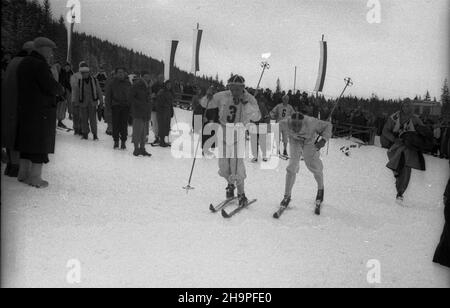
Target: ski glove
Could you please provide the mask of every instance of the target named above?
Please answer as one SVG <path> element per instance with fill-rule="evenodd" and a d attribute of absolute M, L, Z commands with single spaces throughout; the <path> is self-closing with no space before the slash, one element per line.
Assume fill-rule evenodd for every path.
<path fill-rule="evenodd" d="M 321 139 L 321 140 L 315 143 L 315 146 L 317 150 L 319 150 L 325 146 L 326 142 L 326 140 L 325 139 Z"/>

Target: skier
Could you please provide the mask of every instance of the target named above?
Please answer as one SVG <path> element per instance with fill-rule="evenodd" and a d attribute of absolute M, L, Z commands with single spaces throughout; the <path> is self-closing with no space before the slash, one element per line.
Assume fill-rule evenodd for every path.
<path fill-rule="evenodd" d="M 295 111 L 293 107 L 289 104 L 289 97 L 290 96 L 286 95 L 282 97 L 282 103 L 279 104 L 270 112 L 272 119 L 275 119 L 278 124 L 279 122 L 280 133 L 282 138 L 284 149 L 283 155 L 286 157 L 288 156 L 287 152 L 288 138 L 288 133 L 287 122 L 282 120 L 289 119 Z"/>
<path fill-rule="evenodd" d="M 219 150 L 225 150 L 226 146 L 226 134 L 231 132 L 234 136 L 235 130 L 230 130 L 227 132 L 225 125 L 232 123 L 238 125 L 246 125 L 253 121 L 258 121 L 261 117 L 257 101 L 254 97 L 245 90 L 245 80 L 242 76 L 234 75 L 228 81 L 228 90 L 217 93 L 213 96 L 214 105 L 219 106 L 219 121 L 222 127 L 224 134 L 223 144 L 218 146 L 224 146 Z M 239 158 L 237 154 L 233 159 L 224 155 L 219 160 L 219 175 L 223 177 L 227 180 L 228 184 L 226 188 L 226 199 L 234 198 L 234 191 L 237 185 L 239 206 L 243 207 L 248 204 L 248 200 L 245 195 L 244 188 L 244 181 L 246 177 L 245 167 L 243 158 Z M 236 149 L 237 141 L 233 138 L 233 145 Z M 245 138 L 245 134 L 241 135 Z"/>
<path fill-rule="evenodd" d="M 320 149 L 324 147 L 326 143 L 332 136 L 332 124 L 328 122 L 304 115 L 298 112 L 292 115 L 290 119 L 282 120 L 287 124 L 290 143 L 290 160 L 287 169 L 285 189 L 285 195 L 280 205 L 285 208 L 288 206 L 291 200 L 291 192 L 296 179 L 296 175 L 299 171 L 299 164 L 301 156 L 303 156 L 306 167 L 312 172 L 316 180 L 318 186 L 318 190 L 316 198 L 316 204 L 320 209 L 320 204 L 323 202 L 324 196 L 323 165 L 319 155 Z M 318 215 L 320 212 L 316 212 Z"/>

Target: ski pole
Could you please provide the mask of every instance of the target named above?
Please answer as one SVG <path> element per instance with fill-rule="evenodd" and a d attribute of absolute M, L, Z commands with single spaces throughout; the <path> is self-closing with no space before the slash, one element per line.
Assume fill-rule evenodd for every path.
<path fill-rule="evenodd" d="M 334 112 L 338 104 L 344 93 L 347 88 L 348 87 L 353 85 L 353 82 L 350 77 L 347 77 L 343 80 L 347 83 L 346 84 L 343 90 L 337 100 L 333 107 L 327 120 L 327 121 L 331 122 L 333 112 Z M 329 149 L 329 141 L 327 144 L 327 155 L 328 157 Z"/>
<path fill-rule="evenodd" d="M 190 185 L 191 183 L 193 173 L 196 161 L 198 150 L 199 145 L 203 135 L 203 120 L 206 116 L 206 112 L 208 108 L 209 104 L 210 101 L 208 99 L 207 104 L 205 110 L 203 113 L 202 118 L 202 128 L 201 133 L 197 142 L 194 158 L 188 182 L 188 185 L 182 188 L 185 189 L 187 194 L 188 194 L 189 190 L 191 190 L 196 189 Z"/>

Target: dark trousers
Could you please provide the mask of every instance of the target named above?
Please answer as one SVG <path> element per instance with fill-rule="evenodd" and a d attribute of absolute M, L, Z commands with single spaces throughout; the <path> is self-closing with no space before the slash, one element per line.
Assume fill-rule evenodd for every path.
<path fill-rule="evenodd" d="M 119 139 L 123 142 L 126 142 L 128 135 L 128 127 L 129 107 L 127 106 L 112 106 L 112 119 L 113 137 L 114 141 L 118 143 Z"/>
<path fill-rule="evenodd" d="M 89 134 L 91 131 L 93 135 L 97 135 L 97 109 L 95 105 L 88 104 L 90 105 L 86 106 L 83 106 L 79 107 L 79 113 L 81 121 L 81 129 L 83 134 Z"/>
<path fill-rule="evenodd" d="M 160 141 L 162 144 L 164 141 L 166 136 L 169 136 L 170 131 L 171 117 L 168 111 L 166 112 L 159 112 L 157 113 L 158 123 L 158 129 Z"/>
<path fill-rule="evenodd" d="M 406 166 L 405 163 L 405 158 L 403 153 L 399 164 L 399 169 L 394 173 L 396 178 L 396 187 L 398 194 L 403 195 L 403 194 L 406 190 L 409 184 L 411 175 L 411 167 Z"/>
<path fill-rule="evenodd" d="M 133 126 L 132 141 L 137 147 L 141 148 L 145 148 L 146 138 L 146 137 L 148 133 L 149 122 L 148 120 L 140 119 L 135 118 L 134 120 L 133 118 Z"/>

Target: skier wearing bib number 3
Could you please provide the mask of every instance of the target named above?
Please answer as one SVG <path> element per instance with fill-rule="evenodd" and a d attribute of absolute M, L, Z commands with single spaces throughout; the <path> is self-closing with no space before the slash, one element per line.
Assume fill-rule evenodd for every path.
<path fill-rule="evenodd" d="M 323 200 L 324 194 L 323 165 L 319 153 L 320 150 L 332 136 L 332 123 L 319 120 L 315 118 L 309 117 L 297 112 L 292 115 L 290 119 L 284 120 L 288 128 L 290 147 L 290 160 L 287 169 L 285 189 L 285 195 L 280 206 L 286 208 L 289 204 L 291 200 L 291 192 L 296 179 L 296 175 L 299 171 L 299 164 L 302 154 L 305 164 L 309 171 L 313 173 L 318 186 L 318 191 L 316 199 L 316 214 L 320 215 L 320 206 Z M 321 137 L 317 141 L 317 135 Z"/>
<path fill-rule="evenodd" d="M 257 101 L 254 97 L 245 90 L 245 80 L 242 76 L 234 75 L 228 81 L 228 90 L 221 92 L 215 94 L 213 98 L 219 107 L 219 120 L 224 133 L 224 137 L 222 147 L 224 155 L 226 146 L 231 147 L 235 150 L 232 155 L 225 155 L 219 158 L 219 175 L 227 180 L 228 184 L 226 188 L 226 199 L 234 198 L 234 192 L 237 185 L 239 206 L 245 206 L 249 203 L 245 195 L 244 187 L 244 183 L 246 176 L 244 161 L 244 157 L 238 157 L 237 150 L 236 131 L 228 129 L 233 126 L 243 127 L 251 122 L 259 121 L 261 116 Z M 226 134 L 233 134 L 233 142 L 227 144 Z M 244 146 L 245 144 L 245 132 L 242 136 Z"/>

